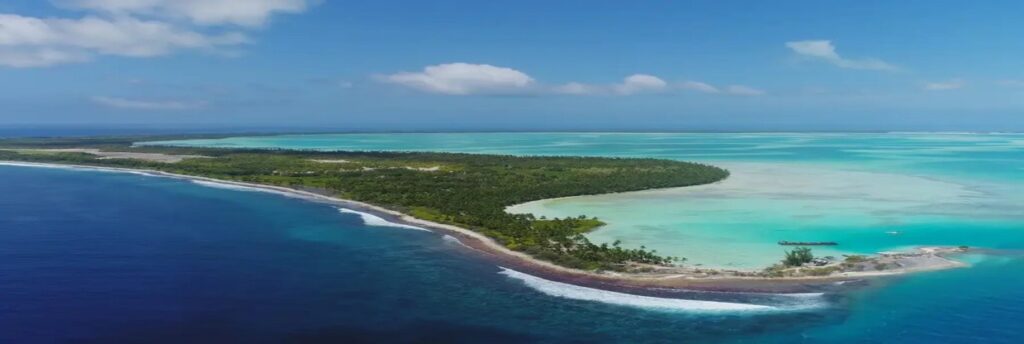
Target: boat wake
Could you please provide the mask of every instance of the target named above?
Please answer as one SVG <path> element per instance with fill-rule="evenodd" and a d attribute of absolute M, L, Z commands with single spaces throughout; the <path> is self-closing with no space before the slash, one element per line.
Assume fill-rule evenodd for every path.
<path fill-rule="evenodd" d="M 339 212 L 349 214 L 359 215 L 363 221 L 365 225 L 369 226 L 384 227 L 389 227 L 410 229 L 431 232 L 431 231 L 425 228 L 409 225 L 391 222 L 373 214 L 342 208 L 338 208 Z"/>
<path fill-rule="evenodd" d="M 820 293 L 791 294 L 778 294 L 779 298 L 771 298 L 774 304 L 770 305 L 730 302 L 697 300 L 644 296 L 584 287 L 548 280 L 502 267 L 502 271 L 498 273 L 513 279 L 521 281 L 527 286 L 548 295 L 569 299 L 599 302 L 609 304 L 669 312 L 706 313 L 730 313 L 796 311 L 823 307 L 825 303 Z"/>

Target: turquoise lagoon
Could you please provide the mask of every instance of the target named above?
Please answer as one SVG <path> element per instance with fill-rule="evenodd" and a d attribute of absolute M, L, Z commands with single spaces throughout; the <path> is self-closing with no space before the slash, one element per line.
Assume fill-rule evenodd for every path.
<path fill-rule="evenodd" d="M 98 342 L 380 342 L 597 343 L 1021 343 L 1024 332 L 1024 228 L 1020 221 L 1021 135 L 988 134 L 402 134 L 287 136 L 177 142 L 173 144 L 368 150 L 437 150 L 485 153 L 649 156 L 709 162 L 731 168 L 735 175 L 721 185 L 555 200 L 531 204 L 544 211 L 583 212 L 604 217 L 611 225 L 592 234 L 635 238 L 631 245 L 658 245 L 662 240 L 724 246 L 718 264 L 739 266 L 777 259 L 779 234 L 838 240 L 842 251 L 867 251 L 926 244 L 966 243 L 991 249 L 959 257 L 972 267 L 867 281 L 842 292 L 792 296 L 686 292 L 677 299 L 652 300 L 547 282 L 499 268 L 435 233 L 387 226 L 331 206 L 276 195 L 135 174 L 0 166 L 0 312 L 0 343 Z M 693 311 L 687 300 L 782 306 L 807 305 L 781 312 Z M 705 247 L 677 248 L 693 261 L 717 262 Z"/>
<path fill-rule="evenodd" d="M 710 163 L 730 169 L 732 176 L 723 182 L 702 186 L 538 201 L 511 207 L 509 211 L 549 216 L 595 215 L 609 224 L 588 236 L 599 243 L 620 240 L 629 247 L 646 246 L 664 254 L 686 257 L 691 264 L 752 270 L 777 262 L 784 250 L 776 241 L 836 241 L 840 246 L 815 248 L 818 255 L 867 254 L 924 245 L 965 245 L 990 249 L 1024 249 L 1024 135 L 968 133 L 419 133 L 415 134 L 332 134 L 264 136 L 158 142 L 148 144 L 244 148 L 275 148 L 321 150 L 437 151 L 524 155 L 567 155 L 662 158 Z"/>
<path fill-rule="evenodd" d="M 1006 252 L 964 257 L 973 267 L 874 281 L 845 292 L 788 296 L 697 292 L 680 293 L 677 299 L 638 297 L 549 282 L 500 268 L 438 234 L 381 223 L 330 205 L 226 186 L 135 174 L 0 165 L 0 258 L 0 343 L 296 343 L 790 343 L 1020 343 L 1024 335 L 1024 261 L 1019 253 Z M 758 305 L 784 307 L 781 312 L 751 310 Z"/>

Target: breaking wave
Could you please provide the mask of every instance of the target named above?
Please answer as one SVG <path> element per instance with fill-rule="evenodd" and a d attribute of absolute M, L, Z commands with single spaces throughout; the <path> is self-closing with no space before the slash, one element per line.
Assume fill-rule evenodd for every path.
<path fill-rule="evenodd" d="M 528 286 L 545 294 L 564 298 L 589 301 L 594 301 L 611 304 L 650 309 L 673 311 L 704 312 L 766 311 L 776 310 L 776 307 L 752 304 L 722 302 L 664 298 L 636 295 L 577 286 L 569 284 L 547 280 L 502 267 L 499 273 L 522 282 Z"/>
<path fill-rule="evenodd" d="M 468 248 L 472 248 L 464 243 L 460 240 L 459 239 L 447 234 L 446 234 L 444 235 L 443 235 L 442 239 L 446 242 L 459 245 Z"/>
<path fill-rule="evenodd" d="M 570 299 L 598 302 L 617 305 L 663 311 L 701 313 L 746 312 L 768 312 L 804 310 L 823 307 L 822 293 L 787 294 L 774 294 L 788 300 L 772 299 L 773 305 L 716 301 L 695 300 L 646 296 L 596 289 L 547 280 L 506 268 L 499 267 L 503 270 L 498 273 L 513 279 L 521 281 L 527 286 L 548 295 Z"/>
<path fill-rule="evenodd" d="M 369 226 L 388 227 L 403 228 L 431 232 L 428 229 L 420 227 L 392 222 L 386 220 L 378 216 L 369 213 L 361 212 L 343 208 L 337 208 L 341 213 L 354 214 L 359 215 L 362 219 L 365 225 Z"/>
<path fill-rule="evenodd" d="M 27 167 L 44 168 L 68 170 L 101 172 L 116 173 L 125 173 L 149 176 L 159 176 L 154 174 L 142 171 L 108 168 L 102 167 L 80 166 L 75 166 L 44 163 L 21 162 L 7 161 L 0 161 L 0 165 L 5 166 Z"/>
<path fill-rule="evenodd" d="M 305 198 L 307 197 L 288 192 L 275 190 L 271 189 L 226 183 L 203 180 L 189 179 L 192 183 L 206 187 L 230 190 L 236 191 L 255 192 L 269 193 L 294 198 Z"/>

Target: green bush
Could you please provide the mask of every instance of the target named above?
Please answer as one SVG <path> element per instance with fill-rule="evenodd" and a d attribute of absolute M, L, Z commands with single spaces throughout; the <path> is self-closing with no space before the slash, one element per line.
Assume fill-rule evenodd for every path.
<path fill-rule="evenodd" d="M 807 247 L 797 247 L 790 251 L 785 252 L 785 257 L 783 261 L 784 265 L 792 267 L 793 266 L 800 266 L 807 263 L 811 262 L 814 258 L 811 249 Z"/>

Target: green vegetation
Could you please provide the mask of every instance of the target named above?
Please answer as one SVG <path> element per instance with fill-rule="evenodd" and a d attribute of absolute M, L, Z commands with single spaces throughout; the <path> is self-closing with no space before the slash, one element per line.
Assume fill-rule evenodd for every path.
<path fill-rule="evenodd" d="M 846 263 L 852 263 L 850 264 L 862 263 L 867 261 L 870 259 L 866 256 L 862 255 L 846 255 L 844 261 Z"/>
<path fill-rule="evenodd" d="M 839 266 L 828 266 L 826 267 L 812 268 L 804 270 L 804 274 L 808 276 L 827 276 L 832 274 L 843 269 Z"/>
<path fill-rule="evenodd" d="M 623 248 L 617 243 L 596 245 L 581 234 L 603 225 L 598 219 L 584 216 L 553 219 L 537 218 L 529 214 L 508 214 L 504 209 L 511 205 L 548 198 L 630 191 L 711 183 L 728 177 L 728 171 L 713 166 L 668 160 L 573 157 L 527 157 L 440 153 L 350 152 L 329 152 L 156 147 L 132 147 L 131 143 L 149 138 L 80 138 L 0 140 L 0 146 L 11 150 L 0 150 L 0 160 L 11 160 L 148 169 L 228 180 L 292 187 L 365 202 L 400 211 L 422 219 L 455 225 L 483 233 L 509 248 L 568 267 L 592 270 L 627 270 L 633 263 L 666 265 L 683 259 L 661 256 L 644 248 Z M 207 156 L 174 163 L 164 163 L 130 159 L 100 159 L 87 153 L 33 151 L 32 148 L 68 148 L 72 147 L 124 151 Z"/>
<path fill-rule="evenodd" d="M 792 275 L 792 271 L 788 269 L 784 264 L 780 264 L 776 263 L 766 268 L 761 272 L 761 276 L 768 277 L 780 278 L 785 276 Z"/>
<path fill-rule="evenodd" d="M 760 272 L 759 276 L 776 278 L 802 276 L 828 276 L 834 273 L 843 271 L 845 267 L 836 265 L 819 267 L 805 266 L 805 264 L 812 262 L 815 258 L 810 247 L 797 247 L 790 251 L 786 251 L 784 258 L 781 262 L 766 268 Z M 834 257 L 828 256 L 827 259 L 831 261 Z"/>
<path fill-rule="evenodd" d="M 812 251 L 809 247 L 797 247 L 790 251 L 785 251 L 785 257 L 783 260 L 783 264 L 790 267 L 795 266 L 800 266 L 807 263 L 811 262 L 814 258 Z"/>

